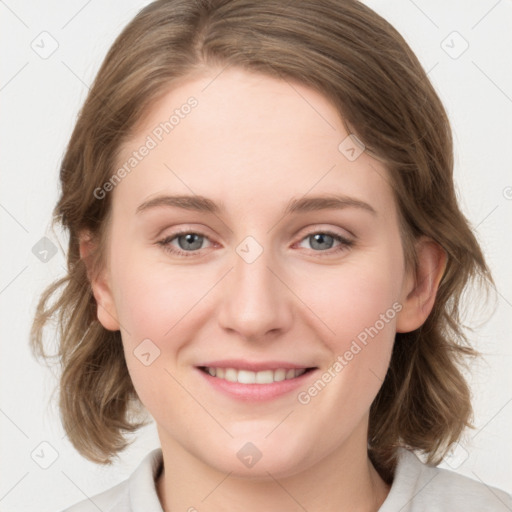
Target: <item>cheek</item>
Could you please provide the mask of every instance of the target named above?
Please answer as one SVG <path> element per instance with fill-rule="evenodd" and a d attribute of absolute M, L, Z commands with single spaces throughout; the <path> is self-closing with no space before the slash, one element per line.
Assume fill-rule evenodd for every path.
<path fill-rule="evenodd" d="M 325 291 L 322 295 L 317 287 L 316 292 L 310 291 L 309 299 L 311 307 L 329 329 L 321 328 L 327 334 L 321 338 L 329 353 L 329 357 L 318 378 L 328 382 L 323 392 L 323 384 L 314 384 L 313 388 L 304 390 L 307 400 L 311 400 L 317 408 L 326 403 L 333 416 L 346 418 L 345 428 L 354 427 L 369 409 L 385 378 L 388 369 L 395 337 L 396 316 L 400 310 L 398 281 L 393 262 L 380 267 L 361 265 L 348 265 L 342 269 L 338 269 L 338 275 L 334 280 L 332 276 L 314 281 Z M 301 290 L 306 295 L 307 289 Z"/>
<path fill-rule="evenodd" d="M 337 267 L 328 267 L 316 273 L 300 287 L 298 294 L 324 325 L 328 340 L 341 351 L 348 342 L 362 334 L 362 339 L 366 330 L 377 324 L 377 328 L 389 337 L 394 335 L 395 316 L 399 306 L 401 275 L 401 263 L 400 258 L 395 259 L 386 257 L 376 258 L 365 257 L 358 260 L 354 259 Z"/>
<path fill-rule="evenodd" d="M 140 343 L 141 338 L 150 338 L 158 344 L 162 340 L 169 337 L 169 333 L 208 290 L 209 279 L 198 279 L 197 272 L 190 268 L 178 267 L 172 271 L 167 267 L 155 262 L 148 263 L 142 253 L 138 259 L 135 253 L 131 258 L 126 258 L 114 271 L 116 309 L 123 328 L 131 343 Z"/>
<path fill-rule="evenodd" d="M 219 278 L 211 268 L 200 273 L 197 267 L 184 265 L 171 267 L 163 259 L 148 261 L 148 251 L 138 253 L 132 250 L 130 256 L 123 259 L 112 270 L 117 314 L 121 325 L 122 337 L 125 356 L 129 372 L 140 399 L 150 411 L 159 410 L 159 402 L 166 398 L 156 391 L 166 387 L 179 397 L 182 390 L 172 376 L 180 377 L 176 372 L 182 351 L 196 336 L 201 324 L 210 311 L 206 309 L 211 307 L 206 299 Z"/>
<path fill-rule="evenodd" d="M 299 292 L 321 321 L 316 320 L 316 325 L 322 325 L 322 341 L 329 353 L 329 359 L 326 363 L 328 374 L 325 378 L 332 379 L 333 385 L 323 399 L 330 395 L 330 402 L 332 409 L 337 414 L 345 414 L 348 410 L 352 411 L 354 418 L 360 417 L 369 407 L 382 384 L 388 369 L 396 332 L 396 317 L 401 308 L 399 301 L 402 275 L 402 259 L 392 250 L 375 254 L 369 254 L 336 267 L 328 268 L 314 277 L 315 287 L 305 286 Z"/>
<path fill-rule="evenodd" d="M 170 361 L 176 357 L 182 344 L 186 343 L 187 335 L 181 331 L 186 323 L 186 315 L 196 301 L 198 292 L 180 272 L 171 273 L 163 271 L 155 265 L 147 265 L 143 258 L 138 259 L 134 255 L 117 266 L 114 273 L 116 310 L 120 321 L 125 358 L 129 373 L 139 398 L 146 408 L 153 414 L 157 413 L 158 422 L 170 421 L 173 413 L 163 406 L 167 395 L 160 391 L 167 388 L 171 395 L 179 396 L 180 389 L 172 377 L 175 373 Z M 171 416 L 166 419 L 167 413 Z"/>

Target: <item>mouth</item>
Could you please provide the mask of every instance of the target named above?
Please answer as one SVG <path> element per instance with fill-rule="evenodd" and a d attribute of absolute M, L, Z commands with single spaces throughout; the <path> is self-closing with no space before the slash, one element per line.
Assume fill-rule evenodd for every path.
<path fill-rule="evenodd" d="M 195 368 L 215 393 L 219 393 L 232 399 L 248 402 L 268 401 L 289 395 L 302 386 L 306 386 L 312 375 L 319 367 L 310 367 L 282 362 L 252 363 L 241 360 L 209 362 Z"/>
<path fill-rule="evenodd" d="M 248 384 L 270 384 L 295 379 L 303 375 L 316 369 L 316 367 L 290 368 L 282 368 L 253 371 L 245 369 L 240 369 L 229 367 L 200 366 L 199 369 L 212 377 L 233 383 Z"/>

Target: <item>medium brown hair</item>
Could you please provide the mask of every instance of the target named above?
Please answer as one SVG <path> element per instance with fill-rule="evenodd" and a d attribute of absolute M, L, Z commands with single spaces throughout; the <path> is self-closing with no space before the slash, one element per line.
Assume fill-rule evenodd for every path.
<path fill-rule="evenodd" d="M 493 283 L 480 248 L 457 203 L 453 180 L 453 154 L 451 128 L 442 104 L 419 61 L 400 34 L 378 14 L 356 0 L 304 0 L 285 3 L 281 0 L 159 0 L 142 9 L 115 41 L 102 64 L 78 118 L 60 168 L 61 195 L 53 213 L 53 224 L 59 222 L 69 231 L 68 274 L 48 287 L 40 299 L 31 332 L 31 347 L 35 355 L 46 358 L 42 330 L 51 318 L 58 316 L 58 358 L 62 367 L 59 404 L 64 427 L 74 447 L 89 460 L 106 464 L 128 445 L 125 434 L 137 430 L 143 423 L 135 412 L 140 403 L 126 367 L 120 332 L 106 331 L 97 320 L 97 306 L 89 281 L 104 265 L 112 193 L 99 201 L 93 191 L 108 181 L 115 171 L 120 147 L 131 137 L 151 106 L 181 79 L 209 68 L 232 66 L 309 86 L 328 98 L 338 110 L 348 130 L 365 144 L 367 152 L 384 163 L 388 170 L 398 208 L 407 263 L 414 266 L 413 241 L 423 234 L 438 242 L 447 254 L 447 263 L 433 310 L 423 326 L 411 333 L 397 333 L 388 374 L 371 407 L 368 440 L 369 455 L 385 480 L 391 481 L 398 445 L 422 451 L 430 462 L 437 463 L 472 420 L 469 388 L 460 370 L 467 355 L 476 355 L 464 335 L 460 311 L 462 292 L 473 277 L 485 284 Z M 91 256 L 89 275 L 79 251 L 79 234 L 89 232 L 98 244 Z M 52 306 L 49 299 L 63 287 Z"/>

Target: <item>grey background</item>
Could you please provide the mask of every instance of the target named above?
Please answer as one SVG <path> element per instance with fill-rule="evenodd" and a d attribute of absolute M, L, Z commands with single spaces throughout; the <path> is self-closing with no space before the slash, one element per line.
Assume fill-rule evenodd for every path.
<path fill-rule="evenodd" d="M 66 238 L 62 233 L 57 239 L 49 229 L 51 211 L 58 197 L 58 168 L 78 112 L 106 52 L 126 23 L 148 2 L 124 1 L 73 0 L 68 2 L 0 1 L 0 32 L 2 36 L 0 64 L 0 95 L 2 118 L 0 138 L 1 177 L 0 200 L 1 255 L 0 278 L 1 337 L 2 353 L 0 360 L 0 511 L 56 511 L 125 480 L 148 451 L 160 445 L 153 424 L 138 433 L 134 444 L 120 456 L 119 462 L 111 467 L 96 466 L 81 457 L 67 440 L 60 423 L 54 391 L 58 375 L 35 362 L 28 349 L 28 335 L 38 296 L 47 285 L 64 273 Z M 400 31 L 417 54 L 444 103 L 452 122 L 456 155 L 456 178 L 463 210 L 475 227 L 498 286 L 497 307 L 491 319 L 470 335 L 476 347 L 487 355 L 475 368 L 470 377 L 474 396 L 476 430 L 468 432 L 442 466 L 512 493 L 512 385 L 511 356 L 512 273 L 510 268 L 512 201 L 512 57 L 512 4 L 511 0 L 451 1 L 366 1 Z M 483 319 L 489 308 L 484 303 L 482 315 L 472 314 L 475 321 Z"/>

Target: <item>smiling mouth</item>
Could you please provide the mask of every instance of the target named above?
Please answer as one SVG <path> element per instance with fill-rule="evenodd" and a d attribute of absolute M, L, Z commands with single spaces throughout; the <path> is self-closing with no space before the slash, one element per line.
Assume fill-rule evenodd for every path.
<path fill-rule="evenodd" d="M 212 367 L 200 366 L 199 369 L 213 377 L 230 382 L 237 382 L 243 384 L 271 384 L 275 382 L 280 382 L 286 380 L 291 380 L 299 377 L 317 368 L 295 368 L 293 369 L 281 368 L 273 370 L 252 371 L 243 369 Z"/>

